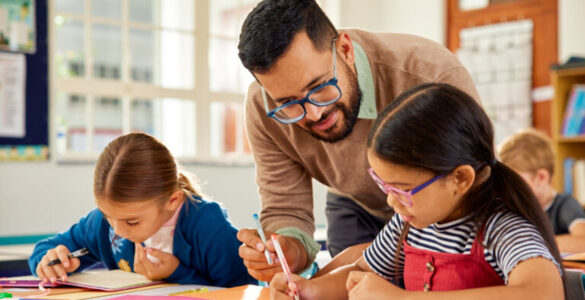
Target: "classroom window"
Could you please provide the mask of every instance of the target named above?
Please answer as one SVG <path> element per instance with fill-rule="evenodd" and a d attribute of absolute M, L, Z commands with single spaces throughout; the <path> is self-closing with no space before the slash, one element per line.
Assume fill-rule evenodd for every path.
<path fill-rule="evenodd" d="M 227 120 L 216 120 L 210 117 L 212 98 L 228 105 L 242 103 L 244 96 L 238 85 L 239 69 L 222 76 L 224 83 L 237 85 L 234 89 L 224 88 L 218 96 L 210 87 L 208 55 L 198 57 L 197 53 L 207 53 L 211 46 L 208 38 L 211 1 L 191 0 L 50 0 L 50 35 L 52 39 L 50 68 L 53 94 L 51 98 L 53 105 L 51 139 L 54 151 L 60 160 L 94 159 L 111 140 L 122 134 L 135 131 L 146 132 L 155 136 L 165 143 L 178 158 L 204 160 L 222 156 L 227 153 L 233 155 L 235 149 L 242 149 L 242 137 L 231 133 L 219 133 L 223 138 L 217 148 L 225 151 L 211 153 L 211 142 L 217 140 L 212 133 L 211 124 L 238 124 L 231 126 L 242 126 L 241 121 Z M 221 118 L 234 118 L 233 107 L 228 112 L 217 114 Z M 240 66 L 236 56 L 229 59 L 231 65 Z M 238 155 L 250 161 L 249 156 L 242 151 Z M 223 50 L 213 49 L 221 55 L 228 55 Z M 230 55 L 237 55 L 232 49 Z"/>
<path fill-rule="evenodd" d="M 52 88 L 51 102 L 57 107 L 51 114 L 51 150 L 59 160 L 95 159 L 108 142 L 122 134 L 137 131 L 147 132 L 162 140 L 176 156 L 183 160 L 223 160 L 228 156 L 233 161 L 251 162 L 250 151 L 245 135 L 243 120 L 244 95 L 253 78 L 241 64 L 237 55 L 237 43 L 242 22 L 258 0 L 215 1 L 202 0 L 56 0 L 47 2 L 50 7 L 50 72 Z"/>

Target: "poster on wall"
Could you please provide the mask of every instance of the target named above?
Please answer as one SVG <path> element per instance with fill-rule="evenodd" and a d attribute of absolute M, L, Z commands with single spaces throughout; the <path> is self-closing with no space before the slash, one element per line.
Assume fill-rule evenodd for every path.
<path fill-rule="evenodd" d="M 21 138 L 25 136 L 25 92 L 26 64 L 24 54 L 8 53 L 0 53 L 0 137 Z"/>
<path fill-rule="evenodd" d="M 31 54 L 36 52 L 36 45 L 35 41 L 36 37 L 35 30 L 35 0 L 0 0 L 0 50 L 5 51 L 22 52 Z"/>

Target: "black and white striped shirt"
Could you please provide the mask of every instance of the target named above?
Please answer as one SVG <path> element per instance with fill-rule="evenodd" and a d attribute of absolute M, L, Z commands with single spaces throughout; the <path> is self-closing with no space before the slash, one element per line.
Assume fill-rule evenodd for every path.
<path fill-rule="evenodd" d="M 507 284 L 508 280 L 508 275 L 515 267 L 519 263 L 527 259 L 537 257 L 543 257 L 554 262 L 561 273 L 560 267 L 553 257 L 540 234 L 535 227 L 519 215 L 507 212 L 499 212 L 490 217 L 486 224 L 483 243 L 485 259 Z M 477 226 L 471 219 L 470 215 L 447 223 L 435 223 L 424 229 L 410 228 L 407 237 L 407 243 L 416 248 L 445 253 L 464 254 L 470 254 L 473 242 L 477 233 Z M 397 213 L 378 235 L 372 244 L 364 252 L 365 259 L 370 268 L 379 275 L 389 280 L 395 279 L 395 268 L 398 267 L 399 274 L 403 274 L 404 259 L 403 246 L 401 250 L 400 260 L 397 267 L 395 259 L 396 247 L 404 222 Z M 491 243 L 490 249 L 485 245 Z"/>

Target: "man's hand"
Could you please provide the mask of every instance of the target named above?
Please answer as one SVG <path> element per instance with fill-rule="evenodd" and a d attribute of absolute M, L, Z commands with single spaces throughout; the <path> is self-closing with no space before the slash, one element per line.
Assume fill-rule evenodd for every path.
<path fill-rule="evenodd" d="M 145 249 L 140 243 L 135 243 L 134 271 L 146 277 L 151 280 L 159 280 L 167 278 L 175 271 L 179 264 L 179 260 L 173 255 L 156 249 L 150 248 Z M 154 263 L 149 259 L 147 257 L 147 253 L 159 260 L 160 262 Z"/>
<path fill-rule="evenodd" d="M 279 272 L 283 272 L 279 261 L 276 256 L 273 242 L 270 240 L 264 245 L 255 229 L 243 229 L 238 232 L 237 237 L 243 244 L 240 247 L 239 254 L 248 270 L 248 273 L 253 277 L 261 281 L 271 281 L 274 275 Z M 292 272 L 299 272 L 307 265 L 307 257 L 306 250 L 298 240 L 292 237 L 278 235 L 278 240 L 282 248 L 287 261 Z M 270 255 L 274 262 L 272 265 L 268 264 L 264 252 L 265 247 L 270 251 Z M 265 231 L 266 236 L 271 236 L 272 232 Z"/>

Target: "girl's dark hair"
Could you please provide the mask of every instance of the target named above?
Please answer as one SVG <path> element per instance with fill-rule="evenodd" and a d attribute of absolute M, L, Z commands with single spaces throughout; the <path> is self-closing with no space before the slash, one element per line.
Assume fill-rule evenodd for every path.
<path fill-rule="evenodd" d="M 473 219 L 480 228 L 489 216 L 504 208 L 523 217 L 534 226 L 542 236 L 546 245 L 559 264 L 562 262 L 550 224 L 531 189 L 520 176 L 501 162 L 496 161 L 494 150 L 494 137 L 492 124 L 482 108 L 473 98 L 464 92 L 448 84 L 430 83 L 417 86 L 401 94 L 380 113 L 370 131 L 367 142 L 368 147 L 380 158 L 391 163 L 422 169 L 437 175 L 447 173 L 462 165 L 470 165 L 476 172 L 476 181 L 465 197 L 463 210 L 473 215 Z M 396 257 L 398 261 L 403 241 L 409 228 L 408 223 L 403 229 L 398 246 Z M 514 239 L 523 239 L 520 235 Z"/>
<path fill-rule="evenodd" d="M 94 194 L 97 200 L 107 199 L 108 201 L 127 202 L 147 201 L 151 200 L 166 201 L 171 194 L 180 189 L 188 199 L 193 195 L 201 197 L 196 182 L 191 179 L 189 174 L 181 170 L 170 152 L 160 141 L 145 133 L 130 133 L 119 137 L 108 144 L 99 157 L 94 171 Z"/>
<path fill-rule="evenodd" d="M 239 56 L 244 66 L 252 73 L 262 73 L 268 70 L 273 64 L 288 48 L 295 35 L 299 32 L 304 30 L 317 50 L 323 50 L 330 49 L 332 41 L 338 36 L 336 29 L 317 3 L 313 0 L 262 0 L 247 16 L 242 26 L 238 44 Z"/>

